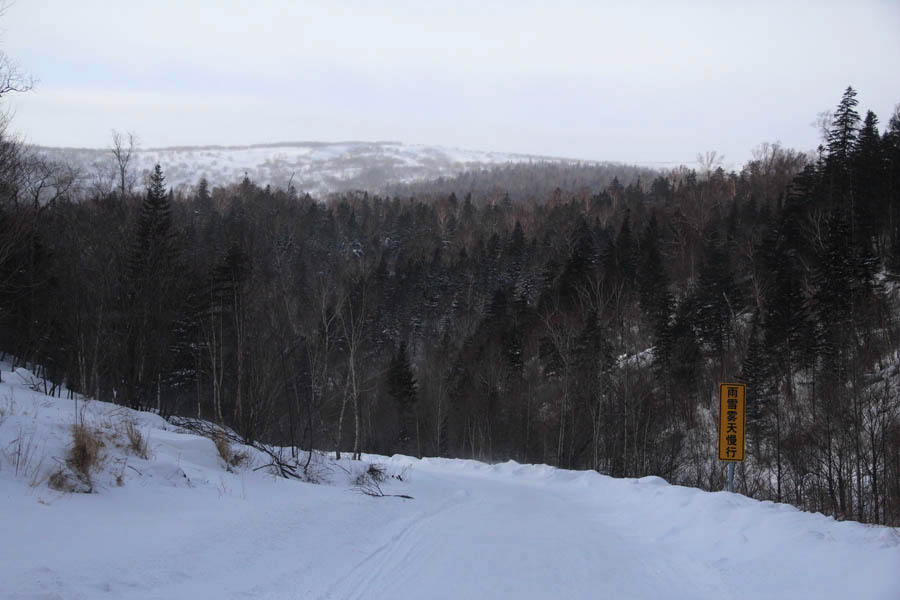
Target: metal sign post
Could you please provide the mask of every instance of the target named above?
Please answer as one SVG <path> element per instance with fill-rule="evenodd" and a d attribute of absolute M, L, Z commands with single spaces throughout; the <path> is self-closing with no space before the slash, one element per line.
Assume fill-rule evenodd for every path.
<path fill-rule="evenodd" d="M 719 461 L 728 461 L 728 491 L 733 493 L 734 463 L 744 461 L 745 415 L 745 409 L 746 385 L 739 383 L 721 383 L 719 387 Z"/>

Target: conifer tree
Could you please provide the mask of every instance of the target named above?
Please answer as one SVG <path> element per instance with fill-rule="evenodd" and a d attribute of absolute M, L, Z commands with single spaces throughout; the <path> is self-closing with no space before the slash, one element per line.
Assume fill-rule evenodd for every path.
<path fill-rule="evenodd" d="M 831 214 L 828 222 L 825 243 L 820 259 L 816 275 L 817 290 L 814 296 L 814 304 L 817 320 L 819 350 L 823 359 L 823 371 L 826 378 L 837 383 L 845 381 L 847 369 L 846 347 L 851 335 L 851 310 L 858 292 L 849 241 L 850 235 L 850 220 L 844 210 L 836 210 Z"/>
<path fill-rule="evenodd" d="M 125 394 L 132 406 L 155 406 L 161 410 L 164 365 L 171 356 L 168 346 L 175 318 L 174 305 L 178 300 L 173 290 L 177 278 L 175 238 L 172 229 L 171 205 L 161 167 L 157 164 L 151 174 L 147 192 L 140 208 L 128 262 L 127 350 L 125 381 Z"/>
<path fill-rule="evenodd" d="M 716 233 L 707 246 L 697 285 L 696 296 L 696 324 L 703 340 L 711 345 L 718 355 L 722 356 L 731 334 L 730 324 L 733 317 L 740 311 L 741 305 L 739 291 L 735 282 L 732 265 L 725 244 Z"/>
<path fill-rule="evenodd" d="M 636 276 L 638 255 L 637 248 L 632 231 L 630 215 L 626 214 L 615 241 L 616 272 L 618 281 L 630 288 L 633 284 Z"/>
<path fill-rule="evenodd" d="M 565 266 L 559 280 L 558 290 L 560 299 L 564 307 L 571 308 L 576 306 L 579 300 L 579 294 L 582 289 L 589 274 L 595 263 L 593 240 L 592 232 L 586 221 L 582 217 L 573 233 L 573 244 Z"/>
<path fill-rule="evenodd" d="M 168 266 L 164 263 L 173 247 L 171 231 L 172 224 L 171 205 L 161 167 L 158 163 L 151 174 L 148 188 L 139 213 L 135 240 L 131 253 L 131 274 L 134 281 L 144 284 L 161 270 Z"/>
<path fill-rule="evenodd" d="M 889 121 L 882 140 L 882 146 L 884 154 L 885 166 L 884 190 L 887 209 L 881 216 L 887 220 L 886 224 L 889 231 L 895 231 L 900 225 L 900 105 L 898 105 Z"/>
<path fill-rule="evenodd" d="M 637 278 L 638 282 L 640 305 L 649 322 L 657 335 L 667 326 L 672 309 L 673 299 L 669 289 L 669 280 L 664 267 L 660 247 L 660 238 L 658 222 L 655 212 L 651 217 L 641 239 L 640 250 L 641 254 Z"/>
<path fill-rule="evenodd" d="M 207 179 L 204 177 L 200 179 L 197 190 L 197 204 L 199 209 L 204 212 L 211 210 L 212 206 L 212 199 Z"/>
<path fill-rule="evenodd" d="M 848 86 L 833 116 L 832 125 L 827 138 L 827 145 L 829 161 L 840 170 L 848 169 L 851 156 L 855 146 L 860 117 L 855 109 L 858 104 L 856 99 L 857 93 L 852 87 Z"/>
<path fill-rule="evenodd" d="M 747 416 L 757 442 L 771 391 L 771 366 L 772 362 L 764 339 L 760 313 L 757 310 L 754 314 L 751 326 L 746 354 L 743 359 L 741 371 L 743 379 L 747 384 Z"/>
<path fill-rule="evenodd" d="M 407 352 L 407 345 L 402 341 L 391 361 L 387 375 L 388 393 L 395 403 L 398 416 L 398 451 L 405 454 L 412 454 L 413 448 L 413 412 L 417 399 L 417 384 L 413 375 Z"/>
<path fill-rule="evenodd" d="M 883 158 L 881 137 L 877 129 L 878 119 L 872 111 L 868 111 L 855 144 L 853 156 L 854 188 L 854 209 L 855 243 L 862 248 L 872 247 L 873 242 L 883 249 L 883 240 L 878 239 L 888 207 L 883 187 L 885 162 Z"/>

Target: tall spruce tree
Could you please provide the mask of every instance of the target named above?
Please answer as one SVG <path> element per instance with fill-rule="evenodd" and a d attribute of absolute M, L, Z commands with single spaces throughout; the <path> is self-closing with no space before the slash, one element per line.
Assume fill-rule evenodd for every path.
<path fill-rule="evenodd" d="M 845 91 L 840 102 L 837 107 L 833 116 L 832 125 L 827 137 L 827 146 L 829 161 L 840 170 L 847 169 L 855 146 L 860 117 L 856 109 L 858 102 L 856 98 L 857 93 L 852 87 L 848 86 Z"/>
<path fill-rule="evenodd" d="M 391 360 L 387 375 L 387 383 L 389 395 L 395 402 L 398 418 L 398 428 L 397 447 L 399 452 L 406 454 L 413 454 L 413 430 L 414 424 L 413 413 L 417 399 L 417 384 L 412 371 L 405 342 L 402 342 Z"/>
<path fill-rule="evenodd" d="M 884 217 L 889 211 L 886 195 L 883 188 L 885 163 L 882 147 L 882 140 L 877 128 L 878 120 L 873 111 L 868 111 L 859 132 L 854 149 L 853 158 L 854 186 L 854 211 L 855 243 L 862 249 L 872 248 L 876 246 L 880 249 L 884 249 L 884 241 L 881 237 L 882 230 L 889 231 L 887 227 L 883 227 Z"/>
<path fill-rule="evenodd" d="M 731 335 L 731 319 L 741 310 L 741 301 L 738 287 L 735 282 L 734 273 L 726 244 L 718 234 L 714 234 L 707 245 L 696 291 L 696 323 L 702 339 L 711 346 L 721 358 Z"/>
<path fill-rule="evenodd" d="M 660 248 L 660 235 L 658 221 L 654 212 L 641 238 L 639 266 L 637 277 L 640 305 L 646 317 L 657 336 L 665 329 L 668 324 L 673 304 L 672 294 L 669 290 L 669 279 L 665 269 Z"/>
<path fill-rule="evenodd" d="M 138 216 L 128 262 L 127 330 L 128 334 L 125 376 L 127 401 L 134 406 L 152 406 L 163 411 L 163 385 L 172 355 L 169 348 L 179 299 L 174 291 L 178 278 L 176 239 L 172 223 L 172 207 L 161 167 L 157 164 L 151 174 L 147 191 Z"/>
<path fill-rule="evenodd" d="M 173 246 L 171 205 L 161 166 L 157 164 L 150 176 L 149 185 L 139 213 L 135 238 L 131 250 L 130 270 L 133 281 L 145 284 L 168 265 L 163 264 L 169 257 Z"/>

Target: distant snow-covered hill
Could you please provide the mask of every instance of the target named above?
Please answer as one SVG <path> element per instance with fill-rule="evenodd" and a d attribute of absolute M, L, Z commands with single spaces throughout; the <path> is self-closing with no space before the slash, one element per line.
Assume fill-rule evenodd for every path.
<path fill-rule="evenodd" d="M 407 145 L 397 142 L 289 142 L 244 146 L 199 146 L 138 149 L 135 155 L 133 172 L 136 176 L 136 186 L 141 187 L 155 163 L 162 166 L 168 184 L 175 189 L 195 186 L 203 176 L 214 186 L 239 182 L 245 175 L 258 185 L 285 188 L 290 184 L 299 191 L 321 196 L 329 193 L 358 189 L 382 191 L 386 185 L 455 175 L 463 171 L 501 164 L 537 161 L 552 162 L 577 162 L 566 159 L 516 154 L 482 152 L 435 146 Z M 110 187 L 115 179 L 115 163 L 110 149 L 91 149 L 36 147 L 37 151 L 54 160 L 69 163 L 78 169 L 85 180 L 96 185 Z"/>

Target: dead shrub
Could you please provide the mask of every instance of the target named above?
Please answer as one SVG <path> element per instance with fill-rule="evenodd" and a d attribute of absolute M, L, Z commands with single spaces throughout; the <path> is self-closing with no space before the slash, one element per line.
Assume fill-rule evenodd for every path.
<path fill-rule="evenodd" d="M 148 441 L 134 420 L 128 419 L 125 423 L 124 429 L 126 437 L 128 441 L 128 449 L 136 456 L 143 459 L 147 459 L 149 455 Z"/>
<path fill-rule="evenodd" d="M 91 430 L 83 424 L 72 425 L 72 442 L 67 454 L 65 462 L 50 475 L 47 481 L 49 486 L 53 489 L 64 492 L 93 493 L 92 473 L 100 466 L 102 460 L 101 449 L 104 445 L 99 433 Z"/>
<path fill-rule="evenodd" d="M 72 425 L 72 443 L 67 456 L 66 465 L 91 488 L 91 476 L 94 470 L 99 466 L 101 457 L 102 440 L 96 432 L 92 431 L 83 424 Z"/>
<path fill-rule="evenodd" d="M 366 472 L 367 472 L 368 476 L 373 480 L 378 483 L 384 482 L 387 477 L 386 470 L 384 466 L 376 463 L 370 463 Z"/>
<path fill-rule="evenodd" d="M 226 433 L 222 431 L 216 431 L 212 438 L 220 456 L 226 464 L 229 471 L 233 468 L 239 467 L 249 461 L 249 453 L 236 451 L 232 447 Z"/>
<path fill-rule="evenodd" d="M 359 473 L 355 479 L 353 489 L 365 495 L 376 497 L 396 497 L 404 499 L 414 499 L 410 496 L 405 494 L 388 494 L 383 491 L 381 484 L 387 480 L 387 473 L 385 467 L 379 464 L 370 464 L 366 470 Z"/>
<path fill-rule="evenodd" d="M 37 441 L 34 428 L 27 429 L 20 424 L 17 437 L 8 445 L 4 454 L 10 463 L 14 468 L 16 477 L 23 475 L 26 477 L 33 476 L 35 471 L 40 469 L 40 465 L 43 461 L 43 457 L 37 457 Z"/>
<path fill-rule="evenodd" d="M 76 491 L 79 487 L 77 485 L 68 474 L 66 469 L 60 468 L 53 472 L 48 479 L 48 484 L 50 488 L 58 491 L 71 493 Z"/>

